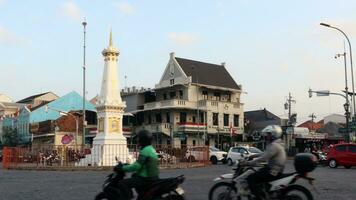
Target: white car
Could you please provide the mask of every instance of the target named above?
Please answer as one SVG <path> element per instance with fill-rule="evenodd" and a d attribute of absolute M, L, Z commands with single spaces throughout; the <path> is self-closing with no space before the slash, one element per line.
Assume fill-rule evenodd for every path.
<path fill-rule="evenodd" d="M 212 146 L 210 147 L 209 148 L 209 154 L 207 151 L 206 147 L 192 147 L 188 149 L 186 153 L 186 158 L 189 159 L 187 160 L 192 162 L 197 161 L 203 161 L 208 159 L 210 160 L 212 164 L 216 164 L 219 162 L 226 163 L 226 160 L 227 152 L 219 150 L 219 149 Z"/>
<path fill-rule="evenodd" d="M 228 153 L 227 158 L 227 162 L 230 166 L 234 164 L 237 160 L 242 158 L 241 155 L 242 154 L 244 154 L 244 156 L 249 156 L 257 154 L 263 153 L 262 151 L 257 148 L 253 147 L 245 146 L 239 146 L 235 147 L 231 147 Z"/>

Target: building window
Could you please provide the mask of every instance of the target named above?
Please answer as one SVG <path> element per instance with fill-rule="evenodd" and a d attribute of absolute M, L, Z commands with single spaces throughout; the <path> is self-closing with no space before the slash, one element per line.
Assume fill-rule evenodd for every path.
<path fill-rule="evenodd" d="M 195 123 L 196 123 L 196 117 L 194 115 L 192 118 L 192 122 Z"/>
<path fill-rule="evenodd" d="M 230 103 L 231 99 L 231 94 L 227 94 L 227 101 L 229 101 Z"/>
<path fill-rule="evenodd" d="M 179 90 L 179 99 L 183 99 L 183 91 L 181 90 Z"/>
<path fill-rule="evenodd" d="M 162 123 L 162 117 L 160 113 L 157 113 L 155 117 L 156 117 L 156 123 Z"/>
<path fill-rule="evenodd" d="M 218 126 L 219 118 L 218 117 L 218 113 L 213 113 L 213 126 Z"/>
<path fill-rule="evenodd" d="M 199 120 L 200 118 L 199 122 L 200 120 L 200 123 L 205 123 L 204 116 L 204 112 L 200 112 Z"/>
<path fill-rule="evenodd" d="M 170 95 L 170 99 L 174 99 L 176 97 L 176 93 L 177 92 L 173 91 L 169 93 Z"/>
<path fill-rule="evenodd" d="M 170 79 L 170 85 L 174 85 L 174 79 Z"/>
<path fill-rule="evenodd" d="M 148 124 L 151 124 L 152 122 L 152 120 L 151 115 L 148 115 Z"/>
<path fill-rule="evenodd" d="M 208 91 L 202 91 L 203 99 L 206 100 L 208 99 Z"/>
<path fill-rule="evenodd" d="M 239 127 L 239 115 L 234 115 L 234 127 Z"/>
<path fill-rule="evenodd" d="M 180 123 L 185 123 L 187 118 L 187 114 L 185 112 L 181 112 L 180 115 Z"/>
<path fill-rule="evenodd" d="M 214 100 L 219 101 L 220 101 L 220 93 L 216 92 L 214 94 Z"/>
<path fill-rule="evenodd" d="M 165 92 L 163 95 L 163 99 L 166 100 L 167 100 L 167 94 Z"/>
<path fill-rule="evenodd" d="M 167 112 L 166 115 L 166 121 L 167 123 L 171 123 L 170 117 L 170 113 Z"/>
<path fill-rule="evenodd" d="M 224 114 L 224 126 L 229 126 L 229 114 Z"/>

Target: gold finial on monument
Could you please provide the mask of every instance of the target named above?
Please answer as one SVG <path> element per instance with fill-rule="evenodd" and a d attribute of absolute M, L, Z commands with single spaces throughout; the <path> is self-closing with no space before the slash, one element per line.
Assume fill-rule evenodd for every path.
<path fill-rule="evenodd" d="M 112 38 L 112 28 L 110 31 L 110 35 L 109 46 L 111 47 L 113 45 Z"/>

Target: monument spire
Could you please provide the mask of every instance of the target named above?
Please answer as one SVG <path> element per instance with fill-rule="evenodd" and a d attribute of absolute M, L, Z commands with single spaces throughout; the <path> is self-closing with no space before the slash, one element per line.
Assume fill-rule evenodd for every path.
<path fill-rule="evenodd" d="M 98 123 L 97 130 L 98 132 L 96 136 L 93 140 L 93 145 L 92 154 L 84 159 L 82 159 L 80 165 L 87 164 L 105 166 L 112 166 L 117 164 L 115 156 L 120 156 L 119 160 L 122 162 L 126 162 L 129 157 L 129 152 L 127 146 L 127 142 L 122 130 L 123 125 L 122 122 L 126 103 L 122 101 L 120 93 L 119 68 L 117 64 L 119 55 L 119 50 L 113 46 L 112 35 L 112 31 L 110 30 L 109 46 L 102 51 L 102 54 L 104 58 L 104 65 L 100 96 L 98 97 L 98 101 L 96 106 Z"/>
<path fill-rule="evenodd" d="M 112 47 L 113 46 L 112 37 L 112 29 L 110 29 L 110 34 L 109 47 Z"/>

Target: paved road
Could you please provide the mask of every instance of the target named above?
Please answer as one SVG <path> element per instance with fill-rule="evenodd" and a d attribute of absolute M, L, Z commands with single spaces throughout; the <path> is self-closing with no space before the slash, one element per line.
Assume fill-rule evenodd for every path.
<path fill-rule="evenodd" d="M 31 199 L 36 200 L 77 200 L 92 199 L 99 190 L 104 179 L 109 172 L 101 171 L 62 172 L 46 171 L 8 171 L 0 169 L 0 200 L 27 200 Z M 310 175 L 317 179 L 316 186 L 320 194 L 314 193 L 315 199 L 324 200 L 356 200 L 356 168 L 348 169 L 341 168 L 337 169 L 330 169 L 326 167 L 319 167 Z M 166 177 L 184 174 L 187 178 L 183 186 L 186 191 L 188 200 L 206 200 L 209 189 L 213 184 L 212 179 L 224 173 L 228 173 L 231 168 L 223 165 L 219 165 L 203 168 L 175 170 L 162 170 L 162 177 Z M 289 163 L 286 171 L 292 171 L 292 164 Z"/>

